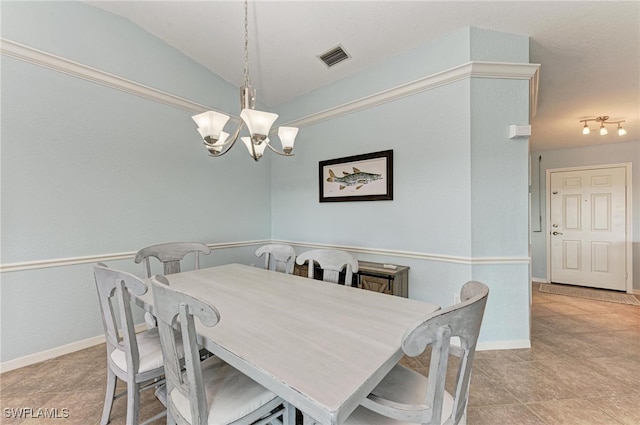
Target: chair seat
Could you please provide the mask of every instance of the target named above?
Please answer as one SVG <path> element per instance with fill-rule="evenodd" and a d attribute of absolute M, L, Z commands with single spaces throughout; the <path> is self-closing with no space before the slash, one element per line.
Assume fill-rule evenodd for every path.
<path fill-rule="evenodd" d="M 207 403 L 209 412 L 208 425 L 225 425 L 233 422 L 253 412 L 276 398 L 276 395 L 215 356 L 209 358 L 201 363 Z M 170 394 L 173 404 L 178 412 L 191 423 L 190 400 L 181 394 L 177 389 L 173 389 Z"/>
<path fill-rule="evenodd" d="M 427 388 L 428 378 L 408 368 L 401 365 L 396 365 L 385 377 L 371 393 L 376 396 L 396 403 L 400 403 L 410 405 L 420 405 L 424 404 L 425 394 Z M 378 424 L 393 425 L 414 425 L 416 423 L 393 419 L 379 414 L 360 405 L 344 423 L 344 425 L 374 425 Z M 453 408 L 453 399 L 452 395 L 445 391 L 443 400 L 442 423 L 451 415 Z"/>
<path fill-rule="evenodd" d="M 139 356 L 139 368 L 138 373 L 143 373 L 158 368 L 163 367 L 163 357 L 160 343 L 159 332 L 157 328 L 151 328 L 136 334 L 136 338 L 138 346 Z M 123 371 L 127 372 L 127 362 L 124 350 L 115 349 L 111 354 L 111 358 L 114 364 Z M 181 356 L 184 356 L 184 351 L 181 342 L 181 338 L 177 338 L 177 348 Z"/>

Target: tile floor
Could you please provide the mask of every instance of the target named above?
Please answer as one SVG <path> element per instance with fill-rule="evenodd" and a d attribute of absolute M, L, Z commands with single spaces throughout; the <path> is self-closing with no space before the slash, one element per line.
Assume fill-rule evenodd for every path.
<path fill-rule="evenodd" d="M 471 384 L 467 425 L 640 425 L 640 307 L 617 304 L 539 293 L 534 283 L 533 300 L 532 349 L 488 351 L 477 352 Z M 74 424 L 83 425 L 98 424 L 102 408 L 106 375 L 105 346 L 101 345 L 0 375 L 0 424 Z M 68 412 L 68 418 L 49 419 L 37 418 L 22 419 L 7 418 L 7 409 L 20 407 L 58 409 L 59 417 Z M 154 397 L 151 390 L 143 394 L 141 419 L 146 419 L 161 410 L 162 406 Z M 125 424 L 126 402 L 122 397 L 115 403 L 111 424 Z M 428 355 L 403 361 L 421 372 L 426 372 L 425 361 Z M 157 420 L 154 425 L 164 424 L 164 420 Z"/>

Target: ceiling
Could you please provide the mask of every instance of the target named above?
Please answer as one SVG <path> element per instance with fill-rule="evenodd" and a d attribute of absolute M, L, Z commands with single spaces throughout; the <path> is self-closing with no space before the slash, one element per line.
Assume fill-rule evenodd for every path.
<path fill-rule="evenodd" d="M 537 113 L 532 122 L 531 147 L 533 151 L 640 140 L 640 1 L 567 2 L 547 1 L 375 1 L 277 1 L 259 0 L 249 4 L 249 49 L 251 78 L 261 103 L 276 105 L 361 71 L 394 56 L 468 26 L 521 35 L 530 36 L 530 63 L 541 63 Z M 86 1 L 88 3 L 128 19 L 235 85 L 240 86 L 243 80 L 244 12 L 243 2 L 235 1 Z M 580 120 L 608 114 L 611 120 L 625 120 L 626 136 L 618 136 L 614 126 L 608 126 L 609 133 L 606 137 L 593 133 L 584 137 Z M 327 67 L 316 57 L 339 44 L 353 57 L 331 68 Z"/>

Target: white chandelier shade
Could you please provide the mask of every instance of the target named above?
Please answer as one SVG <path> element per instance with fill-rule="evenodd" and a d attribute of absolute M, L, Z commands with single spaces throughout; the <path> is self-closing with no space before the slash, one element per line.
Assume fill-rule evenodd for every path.
<path fill-rule="evenodd" d="M 199 133 L 205 140 L 207 136 L 212 140 L 219 140 L 222 130 L 230 118 L 229 116 L 213 111 L 209 111 L 193 116 L 192 119 L 197 123 Z"/>
<path fill-rule="evenodd" d="M 229 136 L 229 134 L 223 131 L 220 133 L 220 137 L 217 142 L 213 143 L 207 142 L 207 136 L 201 133 L 204 140 L 204 143 L 206 147 L 212 155 L 219 154 L 227 143 L 226 142 Z M 200 129 L 197 130 L 200 131 Z"/>
<path fill-rule="evenodd" d="M 278 117 L 278 114 L 260 111 L 253 109 L 242 109 L 240 116 L 246 124 L 251 136 L 255 144 L 255 139 L 260 138 L 265 139 L 268 135 L 271 127 Z"/>
<path fill-rule="evenodd" d="M 255 92 L 250 84 L 248 64 L 248 5 L 246 0 L 244 4 L 245 17 L 245 41 L 244 48 L 245 54 L 244 83 L 241 89 L 241 111 L 240 116 L 241 120 L 237 128 L 231 136 L 223 130 L 231 116 L 219 112 L 209 111 L 195 115 L 191 118 L 197 123 L 197 129 L 204 141 L 204 144 L 210 155 L 215 157 L 222 156 L 230 150 L 238 139 L 243 126 L 247 126 L 250 136 L 241 138 L 253 159 L 257 161 L 262 157 L 266 147 L 278 154 L 284 156 L 293 156 L 292 152 L 298 128 L 290 127 L 279 127 L 278 133 L 282 146 L 282 152 L 271 145 L 268 137 L 271 132 L 271 128 L 278 117 L 275 113 L 260 111 L 255 109 Z"/>
<path fill-rule="evenodd" d="M 267 137 L 262 143 L 258 144 L 253 143 L 251 137 L 241 137 L 242 142 L 243 142 L 249 151 L 249 155 L 255 158 L 260 159 L 263 155 L 264 151 L 266 147 L 269 143 L 269 139 Z"/>
<path fill-rule="evenodd" d="M 278 131 L 278 135 L 281 141 L 282 147 L 284 152 L 288 154 L 292 151 L 297 134 L 299 129 L 295 127 L 280 127 Z"/>

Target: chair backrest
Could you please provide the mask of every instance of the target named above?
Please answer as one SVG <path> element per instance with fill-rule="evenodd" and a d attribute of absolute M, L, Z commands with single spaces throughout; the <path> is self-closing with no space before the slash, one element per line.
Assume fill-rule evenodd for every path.
<path fill-rule="evenodd" d="M 135 331 L 135 326 L 132 315 L 130 297 L 130 292 L 140 296 L 147 292 L 147 285 L 133 274 L 108 268 L 105 264 L 99 263 L 94 266 L 94 274 L 105 333 L 107 348 L 109 354 L 115 349 L 122 350 L 125 354 L 128 375 L 133 376 L 139 371 L 139 355 Z M 118 318 L 122 328 L 120 333 L 116 317 Z"/>
<path fill-rule="evenodd" d="M 169 243 L 159 244 L 143 248 L 138 251 L 134 259 L 135 263 L 141 263 L 144 259 L 145 265 L 146 278 L 152 276 L 149 257 L 155 257 L 164 264 L 164 275 L 181 272 L 180 262 L 188 253 L 195 253 L 195 269 L 199 269 L 199 253 L 209 254 L 211 250 L 206 244 L 195 242 L 173 242 Z"/>
<path fill-rule="evenodd" d="M 413 418 L 404 417 L 407 421 L 425 424 L 445 424 L 457 425 L 464 414 L 467 403 L 470 377 L 476 347 L 489 290 L 485 284 L 471 280 L 463 285 L 460 295 L 461 302 L 433 313 L 427 319 L 418 322 L 404 334 L 402 345 L 403 351 L 409 356 L 419 356 L 429 344 L 432 348 L 427 387 L 424 404 L 403 408 L 402 412 L 413 412 Z M 459 358 L 452 412 L 450 418 L 442 418 L 443 403 L 449 355 L 454 355 Z M 451 337 L 459 337 L 460 347 L 451 345 Z"/>
<path fill-rule="evenodd" d="M 294 248 L 292 246 L 279 244 L 268 244 L 258 248 L 254 254 L 259 257 L 263 255 L 265 256 L 265 269 L 272 270 L 289 274 L 293 273 L 294 266 L 296 255 Z"/>
<path fill-rule="evenodd" d="M 194 316 L 197 316 L 203 325 L 209 327 L 215 326 L 220 321 L 220 315 L 216 308 L 205 302 L 171 288 L 166 277 L 156 275 L 151 278 L 153 288 L 154 304 L 156 308 L 160 338 L 164 359 L 167 388 L 167 401 L 169 410 L 174 416 L 178 410 L 173 405 L 172 391 L 177 390 L 190 404 L 192 425 L 206 423 L 208 416 L 208 409 L 195 327 Z M 184 349 L 187 380 L 184 379 L 180 365 L 180 357 L 176 348 L 179 345 L 176 340 L 175 327 L 179 327 Z"/>
<path fill-rule="evenodd" d="M 300 265 L 304 264 L 307 260 L 309 261 L 308 270 L 308 278 L 314 278 L 314 261 L 318 263 L 323 272 L 323 280 L 329 282 L 338 283 L 340 271 L 345 270 L 345 285 L 351 286 L 353 273 L 358 272 L 358 262 L 352 255 L 345 251 L 329 249 L 318 249 L 304 252 L 297 257 L 296 262 Z"/>

